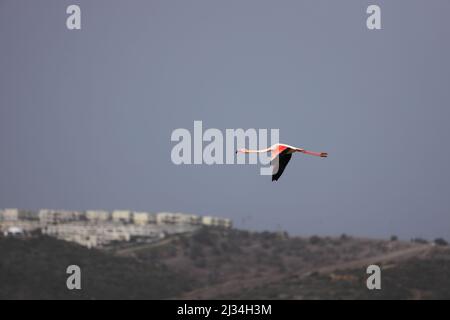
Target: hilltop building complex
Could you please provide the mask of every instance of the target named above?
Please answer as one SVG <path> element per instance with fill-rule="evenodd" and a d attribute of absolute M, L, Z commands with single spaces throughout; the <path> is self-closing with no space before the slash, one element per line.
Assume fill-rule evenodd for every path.
<path fill-rule="evenodd" d="M 99 248 L 107 246 L 112 243 L 129 242 L 135 241 L 140 242 L 151 242 L 158 241 L 169 235 L 192 232 L 202 226 L 228 228 L 232 227 L 232 220 L 209 216 L 201 216 L 189 214 L 162 212 L 158 213 L 138 212 L 126 210 L 117 210 L 110 212 L 103 210 L 74 211 L 66 210 L 54 210 L 44 209 L 37 211 L 13 209 L 2 209 L 0 213 L 0 232 L 6 235 L 13 235 L 28 234 L 34 231 L 39 231 L 49 236 L 76 243 L 89 248 Z"/>

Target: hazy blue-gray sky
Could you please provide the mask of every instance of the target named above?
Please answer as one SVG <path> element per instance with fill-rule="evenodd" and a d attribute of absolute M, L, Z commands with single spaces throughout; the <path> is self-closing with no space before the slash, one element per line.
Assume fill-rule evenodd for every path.
<path fill-rule="evenodd" d="M 404 238 L 416 236 L 450 238 L 450 151 L 448 147 L 450 111 L 450 5 L 450 1 L 324 1 L 276 0 L 40 1 L 0 0 L 0 207 L 85 209 L 90 208 L 177 211 L 230 217 L 238 227 L 262 230 L 285 229 L 294 234 L 350 234 L 381 237 L 396 234 Z M 202 120 L 205 128 L 279 128 L 282 142 L 329 153 L 328 160 L 296 155 L 277 184 L 266 176 L 260 176 L 258 166 L 175 166 L 170 159 L 172 131 L 177 128 L 193 129 L 193 120 Z M 368 31 L 365 21 L 367 5 L 376 3 L 382 7 L 382 31 Z M 82 31 L 66 30 L 66 6 L 79 3 L 82 11 Z"/>

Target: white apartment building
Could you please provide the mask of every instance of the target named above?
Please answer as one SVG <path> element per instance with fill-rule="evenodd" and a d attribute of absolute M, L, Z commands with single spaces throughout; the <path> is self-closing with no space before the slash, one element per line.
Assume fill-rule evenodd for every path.
<path fill-rule="evenodd" d="M 31 210 L 19 210 L 18 215 L 18 219 L 24 221 L 37 221 L 39 220 L 38 216 L 36 212 Z"/>
<path fill-rule="evenodd" d="M 26 220 L 24 221 L 18 220 L 16 221 L 2 221 L 0 224 L 0 231 L 5 231 L 9 229 L 9 228 L 16 227 L 28 232 L 35 230 L 40 229 L 41 225 L 40 225 L 39 221 L 30 221 Z"/>
<path fill-rule="evenodd" d="M 196 225 L 182 224 L 160 224 L 162 225 L 157 225 L 159 229 L 163 232 L 168 235 L 176 234 L 193 232 L 199 228 L 200 227 Z"/>
<path fill-rule="evenodd" d="M 153 214 L 145 212 L 134 212 L 133 215 L 133 220 L 134 224 L 139 225 L 155 224 L 156 222 L 156 216 Z"/>
<path fill-rule="evenodd" d="M 82 216 L 83 216 L 81 212 L 76 211 L 58 210 L 54 210 L 42 209 L 44 210 L 40 210 L 38 214 L 39 220 L 42 225 L 55 224 L 68 222 L 73 221 L 81 220 Z"/>
<path fill-rule="evenodd" d="M 158 225 L 163 224 L 172 224 L 176 222 L 176 217 L 174 213 L 166 212 L 161 212 L 156 214 L 156 220 Z"/>
<path fill-rule="evenodd" d="M 188 214 L 180 213 L 161 212 L 156 215 L 156 218 L 157 224 L 189 224 L 196 225 L 201 224 L 201 220 L 200 216 Z"/>
<path fill-rule="evenodd" d="M 227 219 L 209 216 L 204 216 L 202 219 L 202 224 L 208 226 L 216 226 L 226 228 L 230 228 L 232 227 L 232 223 L 230 219 Z"/>
<path fill-rule="evenodd" d="M 184 223 L 194 225 L 200 225 L 202 220 L 202 218 L 201 217 L 197 215 L 187 214 L 183 214 L 183 216 L 181 220 L 181 223 Z"/>
<path fill-rule="evenodd" d="M 9 209 L 3 209 L 5 210 L 0 210 L 0 221 L 17 221 L 22 220 L 37 221 L 38 219 L 37 213 L 33 211 L 29 210 Z"/>
<path fill-rule="evenodd" d="M 42 233 L 55 237 L 62 240 L 74 242 L 90 248 L 104 246 L 114 241 L 121 242 L 128 242 L 134 237 L 138 237 L 158 239 L 164 238 L 164 231 L 163 231 L 155 225 L 139 226 L 130 224 L 126 225 L 119 225 L 113 222 L 95 225 L 80 222 L 78 223 L 74 223 L 54 225 L 49 225 L 42 229 Z"/>
<path fill-rule="evenodd" d="M 17 209 L 4 209 L 2 213 L 3 221 L 18 221 L 19 219 L 19 210 Z"/>
<path fill-rule="evenodd" d="M 78 223 L 72 224 L 50 225 L 41 230 L 43 233 L 63 240 L 75 242 L 88 247 L 95 247 L 104 245 L 114 241 L 130 241 L 131 236 L 124 226 L 116 226 L 108 224 L 108 225 L 93 226 L 88 224 Z"/>
<path fill-rule="evenodd" d="M 89 210 L 85 213 L 87 221 L 96 222 L 105 222 L 109 220 L 110 218 L 110 214 L 108 211 L 100 210 Z"/>
<path fill-rule="evenodd" d="M 127 210 L 114 210 L 112 214 L 112 219 L 114 222 L 118 222 L 127 223 L 131 222 L 131 212 Z"/>

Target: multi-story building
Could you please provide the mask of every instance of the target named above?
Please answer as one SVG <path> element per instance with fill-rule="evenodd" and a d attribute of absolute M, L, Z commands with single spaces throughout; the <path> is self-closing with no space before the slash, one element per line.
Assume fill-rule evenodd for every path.
<path fill-rule="evenodd" d="M 58 210 L 52 210 L 44 209 L 39 211 L 38 215 L 40 223 L 43 225 L 63 223 L 80 220 L 83 216 L 81 212 L 76 211 Z"/>
<path fill-rule="evenodd" d="M 110 218 L 110 214 L 108 211 L 98 210 L 89 210 L 85 212 L 86 218 L 86 219 L 91 222 L 105 222 L 109 220 Z"/>
<path fill-rule="evenodd" d="M 191 214 L 181 214 L 180 223 L 194 225 L 200 225 L 202 220 L 200 216 Z"/>
<path fill-rule="evenodd" d="M 80 244 L 89 248 L 97 247 L 101 244 L 95 231 L 91 229 L 81 225 L 73 224 L 64 224 L 60 225 L 49 225 L 42 229 L 43 234 L 55 237 L 59 239 Z"/>
<path fill-rule="evenodd" d="M 8 209 L 3 209 L 5 210 L 0 210 L 0 221 L 20 221 L 18 220 L 25 221 L 36 221 L 38 220 L 38 216 L 36 212 L 30 210 Z"/>
<path fill-rule="evenodd" d="M 17 209 L 4 209 L 2 213 L 3 219 L 3 221 L 18 221 L 19 219 L 19 210 Z"/>
<path fill-rule="evenodd" d="M 74 242 L 87 247 L 100 247 L 115 241 L 118 242 L 128 242 L 133 238 L 140 237 L 158 239 L 164 237 L 164 232 L 154 225 L 138 226 L 132 224 L 120 225 L 111 222 L 102 224 L 94 225 L 88 223 L 78 222 L 80 223 L 75 223 L 56 225 L 49 225 L 43 228 L 43 233 L 57 238 L 62 240 Z"/>
<path fill-rule="evenodd" d="M 112 214 L 112 219 L 114 222 L 129 223 L 131 222 L 131 212 L 127 210 L 114 210 Z"/>
<path fill-rule="evenodd" d="M 22 221 L 38 221 L 39 219 L 38 215 L 35 211 L 29 210 L 19 210 L 18 213 L 18 219 Z"/>
<path fill-rule="evenodd" d="M 155 224 L 156 222 L 156 216 L 153 214 L 145 212 L 134 212 L 133 215 L 133 220 L 134 224 L 139 225 Z"/>
<path fill-rule="evenodd" d="M 166 212 L 161 212 L 156 214 L 156 220 L 158 225 L 163 224 L 172 224 L 176 222 L 176 217 L 174 213 Z"/>
<path fill-rule="evenodd" d="M 161 212 L 156 215 L 156 218 L 157 224 L 189 224 L 196 225 L 201 224 L 201 220 L 200 216 L 189 214 L 179 213 Z"/>
<path fill-rule="evenodd" d="M 41 227 L 39 221 L 21 220 L 17 220 L 15 221 L 1 221 L 0 226 L 0 231 L 5 231 L 9 229 L 10 228 L 19 228 L 25 231 L 25 232 L 29 232 L 40 229 Z"/>
<path fill-rule="evenodd" d="M 202 219 L 202 224 L 208 226 L 216 226 L 226 228 L 230 228 L 232 227 L 232 223 L 230 219 L 227 219 L 209 216 L 204 216 Z"/>

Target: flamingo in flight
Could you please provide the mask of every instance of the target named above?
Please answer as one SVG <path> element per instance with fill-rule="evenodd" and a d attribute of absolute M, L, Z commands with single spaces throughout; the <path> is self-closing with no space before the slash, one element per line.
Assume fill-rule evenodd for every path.
<path fill-rule="evenodd" d="M 265 149 L 256 150 L 242 149 L 237 150 L 236 153 L 256 153 L 271 152 L 271 163 L 278 158 L 278 161 L 276 161 L 272 171 L 272 181 L 277 181 L 280 177 L 284 171 L 291 158 L 293 153 L 298 152 L 303 153 L 309 155 L 321 157 L 327 157 L 329 153 L 321 152 L 316 152 L 310 151 L 300 148 L 295 147 L 285 144 L 275 144 L 270 147 Z"/>

